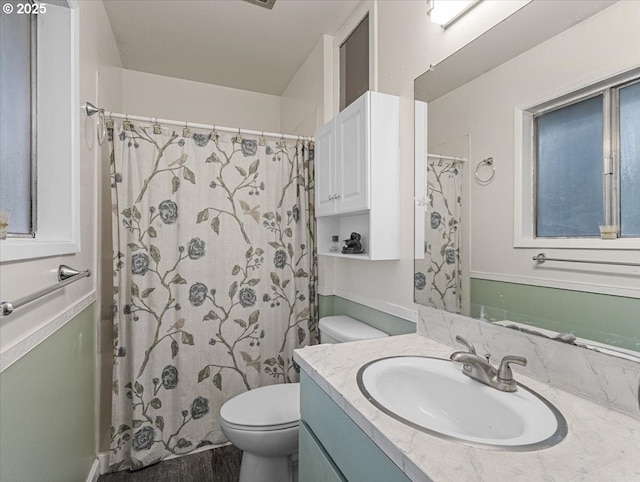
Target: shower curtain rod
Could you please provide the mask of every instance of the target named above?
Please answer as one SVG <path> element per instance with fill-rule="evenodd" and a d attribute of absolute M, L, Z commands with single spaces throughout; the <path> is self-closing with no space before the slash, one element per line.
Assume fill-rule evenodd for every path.
<path fill-rule="evenodd" d="M 210 130 L 214 130 L 224 132 L 277 138 L 295 140 L 314 140 L 314 137 L 290 135 L 286 134 L 227 127 L 221 126 L 178 121 L 165 119 L 130 115 L 126 114 L 110 112 L 95 106 L 87 101 L 84 106 L 87 115 L 92 116 L 97 113 L 101 118 L 108 117 L 133 121 L 155 123 L 174 126 Z"/>
<path fill-rule="evenodd" d="M 432 158 L 446 160 L 455 161 L 466 162 L 467 160 L 466 158 L 456 157 L 437 155 L 439 154 L 434 154 L 428 153 L 427 156 L 428 158 Z"/>

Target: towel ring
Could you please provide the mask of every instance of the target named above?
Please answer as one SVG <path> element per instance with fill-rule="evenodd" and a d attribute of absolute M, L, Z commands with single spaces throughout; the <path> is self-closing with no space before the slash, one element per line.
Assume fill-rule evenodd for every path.
<path fill-rule="evenodd" d="M 483 160 L 478 163 L 475 170 L 475 178 L 479 184 L 484 185 L 491 183 L 495 175 L 495 167 L 493 157 L 488 158 Z M 491 172 L 489 176 L 483 179 L 479 174 L 479 170 L 484 166 L 491 167 Z"/>

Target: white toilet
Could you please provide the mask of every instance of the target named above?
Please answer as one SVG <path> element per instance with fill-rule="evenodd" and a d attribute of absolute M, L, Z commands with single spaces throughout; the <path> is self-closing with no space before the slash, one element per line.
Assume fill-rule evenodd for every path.
<path fill-rule="evenodd" d="M 299 383 L 273 385 L 257 388 L 241 394 L 227 401 L 220 410 L 220 418 L 222 431 L 232 444 L 243 451 L 240 475 L 240 482 L 297 482 L 297 466 L 292 468 L 297 461 L 299 418 L 300 420 Z M 319 322 L 320 343 L 338 343 L 384 337 L 390 335 L 345 315 L 322 317 Z"/>

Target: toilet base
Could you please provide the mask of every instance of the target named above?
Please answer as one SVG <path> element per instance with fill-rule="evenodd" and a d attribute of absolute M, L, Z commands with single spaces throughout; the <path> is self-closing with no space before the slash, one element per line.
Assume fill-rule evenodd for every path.
<path fill-rule="evenodd" d="M 291 456 L 273 457 L 268 457 L 260 456 L 244 451 L 241 464 L 239 482 L 298 482 L 292 478 L 291 461 Z"/>

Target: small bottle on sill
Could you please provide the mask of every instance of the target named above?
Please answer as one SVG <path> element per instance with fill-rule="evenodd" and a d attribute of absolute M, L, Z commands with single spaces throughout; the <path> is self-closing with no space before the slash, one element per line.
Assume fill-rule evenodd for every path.
<path fill-rule="evenodd" d="M 332 240 L 330 244 L 329 251 L 332 253 L 340 253 L 341 249 L 340 243 L 338 235 L 332 235 Z"/>

